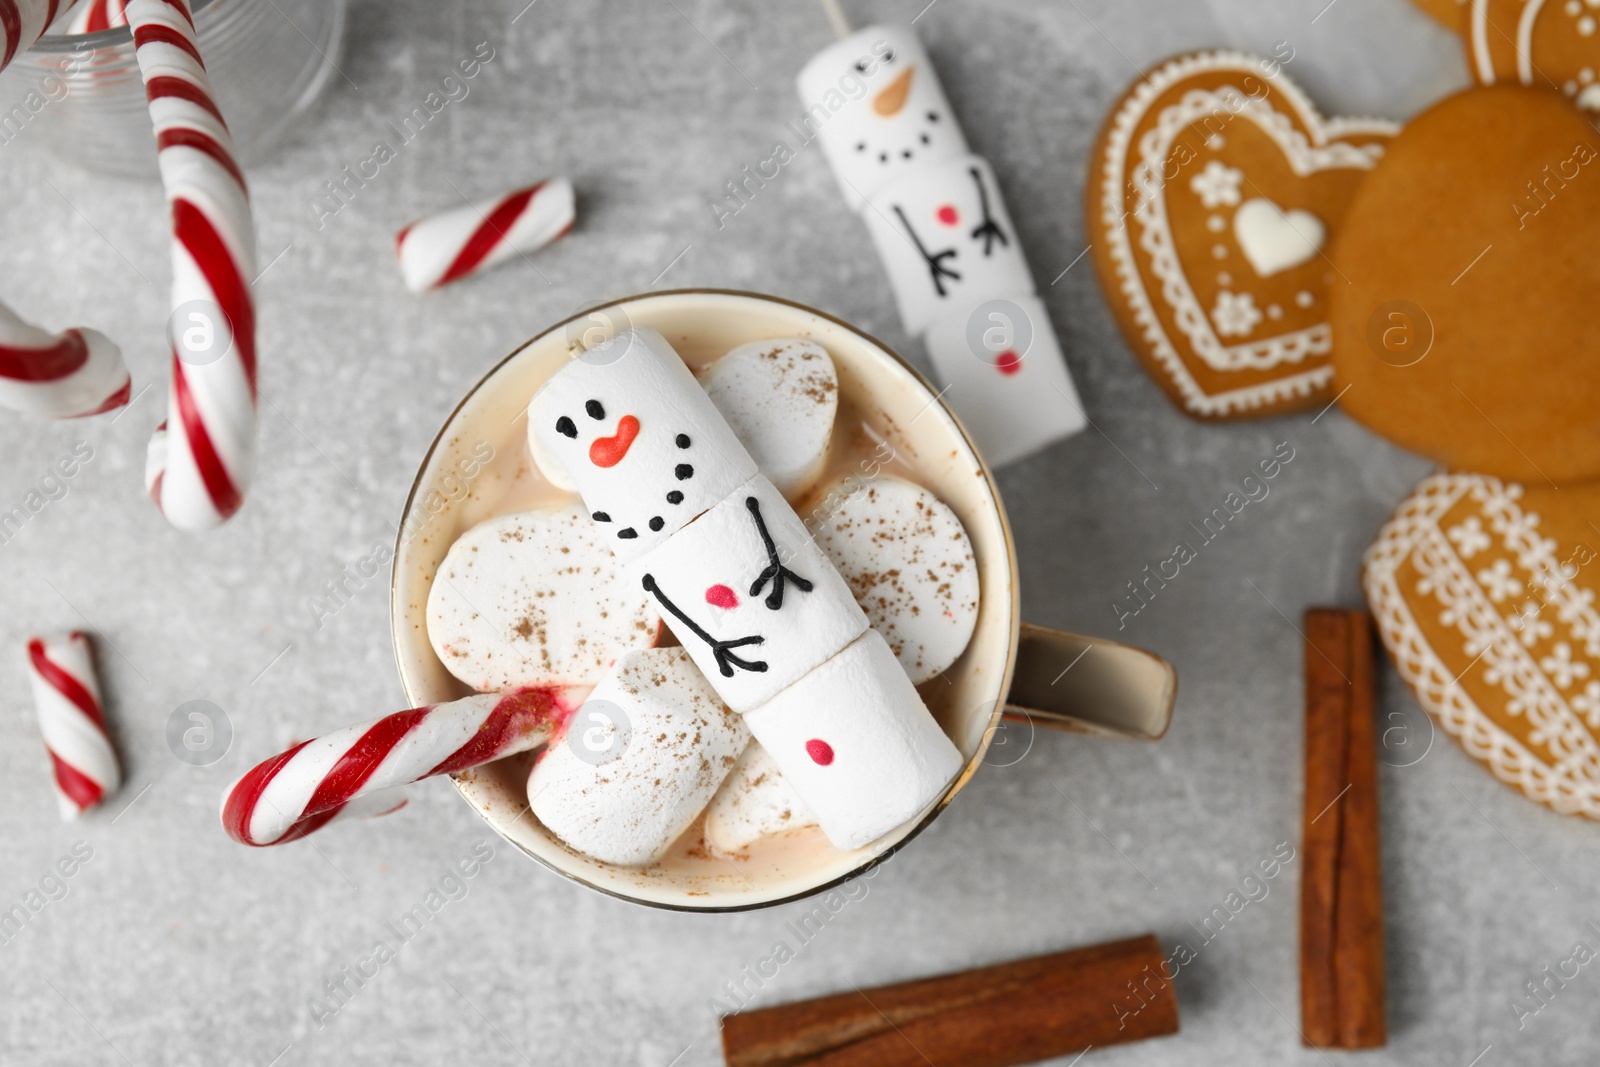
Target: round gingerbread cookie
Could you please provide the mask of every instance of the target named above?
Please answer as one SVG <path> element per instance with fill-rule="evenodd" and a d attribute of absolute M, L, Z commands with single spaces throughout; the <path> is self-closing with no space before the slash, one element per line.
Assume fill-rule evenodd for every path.
<path fill-rule="evenodd" d="M 1441 24 L 1453 30 L 1461 30 L 1469 0 L 1412 0 L 1416 5 Z"/>
<path fill-rule="evenodd" d="M 1587 110 L 1600 112 L 1600 83 L 1596 83 L 1600 65 L 1600 4 L 1590 0 L 1469 0 L 1463 35 L 1469 69 L 1479 84 L 1508 83 L 1555 88 Z"/>
<path fill-rule="evenodd" d="M 1359 191 L 1330 254 L 1342 277 L 1331 293 L 1335 367 L 1341 404 L 1350 415 L 1392 441 L 1438 460 L 1445 466 L 1550 486 L 1600 478 L 1600 318 L 1595 314 L 1600 272 L 1600 139 L 1583 114 L 1549 91 L 1512 86 L 1467 89 L 1435 105 L 1407 125 Z"/>
<path fill-rule="evenodd" d="M 1188 415 L 1208 420 L 1263 415 L 1324 404 L 1332 398 L 1327 290 L 1339 274 L 1325 251 L 1359 183 L 1372 168 L 1397 127 L 1383 120 L 1324 119 L 1275 62 L 1229 51 L 1175 56 L 1132 85 L 1110 114 L 1092 156 L 1087 184 L 1087 230 L 1101 287 L 1136 355 L 1170 398 Z"/>
<path fill-rule="evenodd" d="M 1557 490 L 1530 488 L 1478 474 L 1441 474 L 1426 478 L 1392 516 L 1366 554 L 1363 579 L 1371 611 L 1398 672 L 1439 725 L 1502 780 L 1558 812 L 1600 819 L 1600 609 L 1600 482 Z"/>

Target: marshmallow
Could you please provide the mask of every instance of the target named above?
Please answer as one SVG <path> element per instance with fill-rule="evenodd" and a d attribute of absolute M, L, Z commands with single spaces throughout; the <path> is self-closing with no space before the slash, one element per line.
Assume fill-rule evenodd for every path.
<path fill-rule="evenodd" d="M 530 808 L 542 824 L 569 846 L 603 862 L 627 866 L 655 863 L 694 821 L 718 789 L 750 737 L 744 722 L 724 706 L 681 648 L 626 652 L 569 721 L 564 737 L 553 742 L 537 762 L 527 782 Z"/>
<path fill-rule="evenodd" d="M 606 543 L 624 561 L 636 558 L 659 545 L 756 474 L 756 464 L 674 350 L 656 330 L 642 327 L 628 330 L 584 353 L 560 370 L 534 395 L 529 407 L 530 433 L 537 436 L 544 454 L 558 462 L 575 485 Z"/>
<path fill-rule="evenodd" d="M 799 73 L 798 88 L 805 114 L 800 121 L 817 136 L 851 209 L 859 209 L 876 193 L 910 172 L 967 152 L 967 144 L 928 55 L 911 27 L 874 25 L 846 37 L 814 56 Z"/>
<path fill-rule="evenodd" d="M 766 478 L 757 475 L 657 549 L 629 565 L 628 577 L 653 595 L 664 618 L 724 701 L 741 713 L 757 707 L 839 651 L 868 628 L 868 622 L 845 583 L 784 498 Z"/>
<path fill-rule="evenodd" d="M 494 691 L 529 685 L 583 685 L 597 682 L 620 652 L 652 646 L 659 635 L 659 618 L 648 596 L 634 583 L 626 583 L 602 533 L 578 505 L 496 517 L 471 528 L 452 545 L 435 577 L 427 608 L 428 636 L 441 662 L 456 677 L 478 691 Z"/>
<path fill-rule="evenodd" d="M 780 772 L 776 764 L 759 744 L 752 742 L 745 750 L 706 809 L 704 824 L 704 838 L 717 852 L 737 854 L 757 840 L 816 826 L 816 820 Z"/>
<path fill-rule="evenodd" d="M 860 484 L 830 508 L 820 509 L 812 526 L 817 542 L 847 581 L 874 628 L 885 638 L 913 684 L 921 684 L 947 669 L 964 650 L 975 628 L 979 604 L 979 580 L 971 544 L 957 516 L 931 492 L 910 482 L 885 476 Z"/>
<path fill-rule="evenodd" d="M 888 273 L 904 327 L 908 332 L 921 333 L 948 307 L 972 307 L 987 299 L 1034 293 L 1034 284 L 1021 245 L 990 166 L 980 157 L 968 155 L 919 168 L 873 197 L 865 218 Z"/>
<path fill-rule="evenodd" d="M 933 321 L 924 339 L 937 379 L 949 388 L 945 395 L 988 463 L 999 468 L 1087 427 L 1085 411 L 1065 363 L 1054 328 L 1041 298 L 1015 294 L 967 306 L 950 308 Z"/>
<path fill-rule="evenodd" d="M 777 764 L 786 780 L 816 817 L 830 842 L 842 851 L 863 847 L 918 815 L 938 800 L 962 766 L 962 756 L 930 715 L 884 638 L 870 629 L 848 647 L 744 718 L 752 734 Z"/>
<path fill-rule="evenodd" d="M 748 343 L 734 348 L 704 369 L 698 377 L 710 398 L 755 459 L 759 469 L 783 494 L 792 497 L 810 486 L 823 470 L 838 405 L 838 378 L 833 362 L 825 349 L 811 340 L 775 339 Z"/>

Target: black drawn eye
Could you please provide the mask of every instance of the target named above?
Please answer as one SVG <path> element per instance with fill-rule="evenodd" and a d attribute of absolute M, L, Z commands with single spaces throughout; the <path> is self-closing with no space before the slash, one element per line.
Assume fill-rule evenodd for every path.
<path fill-rule="evenodd" d="M 587 414 L 593 419 L 602 421 L 605 417 L 605 410 L 599 401 L 591 399 L 586 403 L 585 407 Z"/>
<path fill-rule="evenodd" d="M 555 426 L 557 432 L 572 439 L 576 439 L 579 434 L 572 419 L 566 416 L 562 416 L 558 420 Z"/>

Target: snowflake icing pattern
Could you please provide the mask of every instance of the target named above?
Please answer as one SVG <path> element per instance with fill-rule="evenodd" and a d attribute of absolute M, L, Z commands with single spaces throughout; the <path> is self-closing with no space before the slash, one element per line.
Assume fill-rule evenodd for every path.
<path fill-rule="evenodd" d="M 1478 516 L 1471 516 L 1449 530 L 1447 536 L 1456 546 L 1462 560 L 1470 559 L 1480 551 L 1489 547 L 1493 541 L 1484 530 Z"/>
<path fill-rule="evenodd" d="M 1540 660 L 1540 668 L 1562 689 L 1570 688 L 1575 682 L 1587 676 L 1590 672 L 1589 665 L 1581 660 L 1574 660 L 1570 646 L 1565 642 L 1559 642 L 1553 648 L 1551 654 Z"/>
<path fill-rule="evenodd" d="M 1199 196 L 1204 207 L 1208 209 L 1237 205 L 1241 202 L 1240 186 L 1244 177 L 1242 171 L 1213 160 L 1208 162 L 1204 169 L 1190 180 L 1190 189 Z"/>
<path fill-rule="evenodd" d="M 1504 559 L 1498 559 L 1490 567 L 1477 572 L 1477 580 L 1483 586 L 1491 601 L 1498 604 L 1512 597 L 1520 595 L 1524 589 L 1523 581 L 1516 577 L 1509 562 Z"/>
<path fill-rule="evenodd" d="M 1250 293 L 1236 294 L 1223 289 L 1217 296 L 1217 301 L 1211 315 L 1218 334 L 1222 336 L 1243 336 L 1248 334 L 1264 319 L 1261 311 L 1255 306 L 1253 297 Z"/>

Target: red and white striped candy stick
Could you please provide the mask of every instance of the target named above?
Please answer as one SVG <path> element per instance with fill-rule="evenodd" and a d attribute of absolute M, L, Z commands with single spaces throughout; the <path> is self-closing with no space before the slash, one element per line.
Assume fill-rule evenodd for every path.
<path fill-rule="evenodd" d="M 60 0 L 0 0 L 0 70 L 4 69 L 17 54 L 30 48 L 56 18 L 61 6 Z"/>
<path fill-rule="evenodd" d="M 540 746 L 555 736 L 586 697 L 589 687 L 546 686 L 480 695 L 396 713 L 301 743 L 253 768 L 226 790 L 220 811 L 225 831 L 237 841 L 254 846 L 281 844 L 299 839 L 329 823 L 350 803 L 431 776 L 458 771 Z"/>
<path fill-rule="evenodd" d="M 530 253 L 567 235 L 575 222 L 575 195 L 569 179 L 555 178 L 484 201 L 446 211 L 412 223 L 397 234 L 396 250 L 405 284 L 413 293 L 440 287 L 495 266 L 517 255 Z"/>
<path fill-rule="evenodd" d="M 29 675 L 41 732 L 51 758 L 62 818 L 71 820 L 102 801 L 121 785 L 121 767 L 106 730 L 101 696 L 87 636 L 79 631 L 74 633 L 32 638 L 28 643 Z"/>
<path fill-rule="evenodd" d="M 126 10 L 131 0 L 86 0 L 74 9 L 65 31 L 69 34 L 80 34 L 96 32 L 129 23 Z"/>
<path fill-rule="evenodd" d="M 236 163 L 227 126 L 214 100 L 207 72 L 199 54 L 188 0 L 130 0 L 126 7 L 156 135 L 159 167 L 173 218 L 173 357 L 168 419 L 151 442 L 151 494 L 167 518 L 180 529 L 203 529 L 222 523 L 240 507 L 254 467 L 257 433 L 255 315 L 251 286 L 255 271 L 254 225 L 244 176 Z"/>
<path fill-rule="evenodd" d="M 55 335 L 26 322 L 0 302 L 0 406 L 50 418 L 69 418 L 100 414 L 126 405 L 132 388 L 129 373 L 119 348 L 101 333 L 91 329 L 70 329 Z"/>

